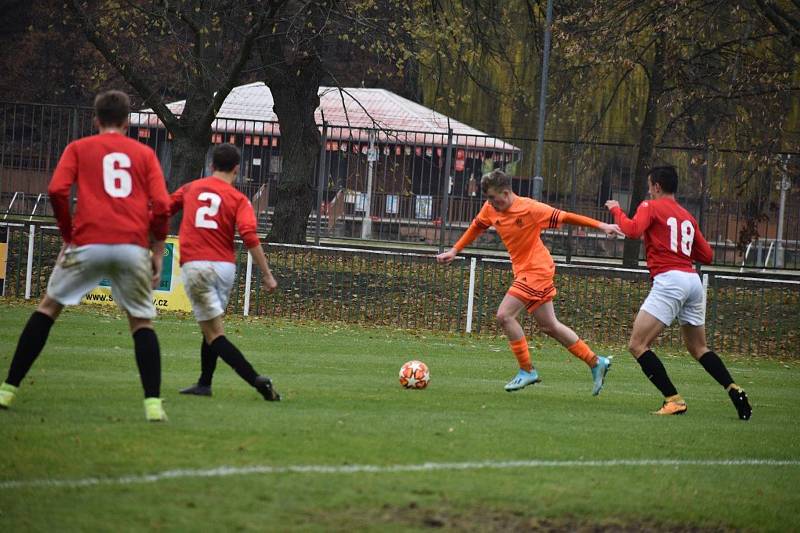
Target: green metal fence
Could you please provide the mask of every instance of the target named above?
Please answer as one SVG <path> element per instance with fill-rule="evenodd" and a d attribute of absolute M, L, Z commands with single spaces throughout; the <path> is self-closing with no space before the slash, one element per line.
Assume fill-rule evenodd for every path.
<path fill-rule="evenodd" d="M 237 258 L 238 279 L 228 308 L 229 313 L 327 321 L 337 321 L 400 328 L 457 332 L 482 335 L 501 335 L 495 321 L 496 309 L 512 279 L 509 261 L 484 257 L 460 257 L 447 267 L 436 264 L 433 255 L 327 247 L 270 244 L 265 248 L 280 289 L 274 294 L 265 294 L 260 283 L 260 275 L 239 243 Z M 706 272 L 703 279 L 707 286 L 707 330 L 710 347 L 723 353 L 794 357 L 800 352 L 800 280 L 792 279 L 781 280 Z M 558 318 L 590 342 L 624 350 L 635 314 L 651 287 L 648 273 L 643 270 L 558 264 L 556 278 L 557 296 L 554 302 Z M 0 225 L 9 246 L 4 291 L 5 297 L 38 298 L 45 292 L 48 278 L 61 243 L 56 227 L 33 224 L 17 225 Z M 679 328 L 671 326 L 659 340 L 659 346 L 679 350 L 682 346 Z M 538 334 L 532 320 L 522 316 L 526 332 L 533 337 Z"/>

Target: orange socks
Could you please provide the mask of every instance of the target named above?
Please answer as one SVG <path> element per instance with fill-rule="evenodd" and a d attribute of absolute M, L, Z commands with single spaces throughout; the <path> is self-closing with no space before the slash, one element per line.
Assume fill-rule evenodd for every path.
<path fill-rule="evenodd" d="M 530 358 L 528 345 L 524 336 L 520 339 L 515 341 L 509 341 L 510 347 L 519 364 L 519 367 L 527 372 L 531 371 L 533 367 Z"/>
<path fill-rule="evenodd" d="M 596 355 L 583 340 L 579 339 L 572 345 L 568 347 L 569 352 L 573 354 L 576 357 L 582 360 L 591 368 L 597 365 L 598 359 Z"/>
<path fill-rule="evenodd" d="M 531 362 L 528 345 L 525 337 L 515 341 L 509 341 L 509 345 L 519 364 L 520 368 L 528 372 L 532 370 L 533 366 Z M 582 360 L 591 368 L 597 365 L 598 359 L 595 354 L 584 341 L 579 339 L 571 346 L 567 348 L 573 355 Z"/>

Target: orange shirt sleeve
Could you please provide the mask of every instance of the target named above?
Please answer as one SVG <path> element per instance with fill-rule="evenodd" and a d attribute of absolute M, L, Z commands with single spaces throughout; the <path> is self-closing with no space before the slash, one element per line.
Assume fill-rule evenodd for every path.
<path fill-rule="evenodd" d="M 540 202 L 536 202 L 531 205 L 530 211 L 535 223 L 542 229 L 558 228 L 564 221 L 565 212 L 561 210 Z"/>
<path fill-rule="evenodd" d="M 476 216 L 467 230 L 453 246 L 459 252 L 474 241 L 480 234 L 491 226 L 491 219 L 489 213 L 490 205 L 487 201 Z"/>
<path fill-rule="evenodd" d="M 562 221 L 568 224 L 582 226 L 587 227 L 600 228 L 601 222 L 595 219 L 581 215 L 569 212 L 563 212 L 563 216 Z"/>

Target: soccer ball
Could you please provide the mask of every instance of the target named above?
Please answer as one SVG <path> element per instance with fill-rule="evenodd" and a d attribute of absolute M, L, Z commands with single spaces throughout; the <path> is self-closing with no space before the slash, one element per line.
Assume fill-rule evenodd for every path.
<path fill-rule="evenodd" d="M 430 378 L 429 370 L 426 364 L 417 360 L 411 360 L 402 365 L 399 374 L 399 379 L 400 383 L 404 388 L 411 389 L 422 389 L 428 386 Z"/>

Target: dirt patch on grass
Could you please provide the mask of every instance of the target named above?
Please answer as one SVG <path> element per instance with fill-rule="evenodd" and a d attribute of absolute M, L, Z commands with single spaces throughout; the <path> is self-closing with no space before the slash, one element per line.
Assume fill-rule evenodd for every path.
<path fill-rule="evenodd" d="M 688 524 L 669 524 L 652 521 L 627 521 L 610 519 L 599 522 L 593 522 L 569 517 L 553 519 L 532 517 L 520 512 L 503 512 L 496 510 L 475 509 L 463 512 L 450 509 L 446 510 L 436 510 L 421 508 L 413 503 L 403 508 L 385 506 L 375 519 L 385 524 L 403 525 L 415 529 L 426 529 L 446 531 L 489 532 L 531 532 L 556 533 L 565 532 L 588 533 L 629 533 L 645 531 L 679 533 L 732 532 L 737 530 L 721 526 L 700 526 Z"/>

